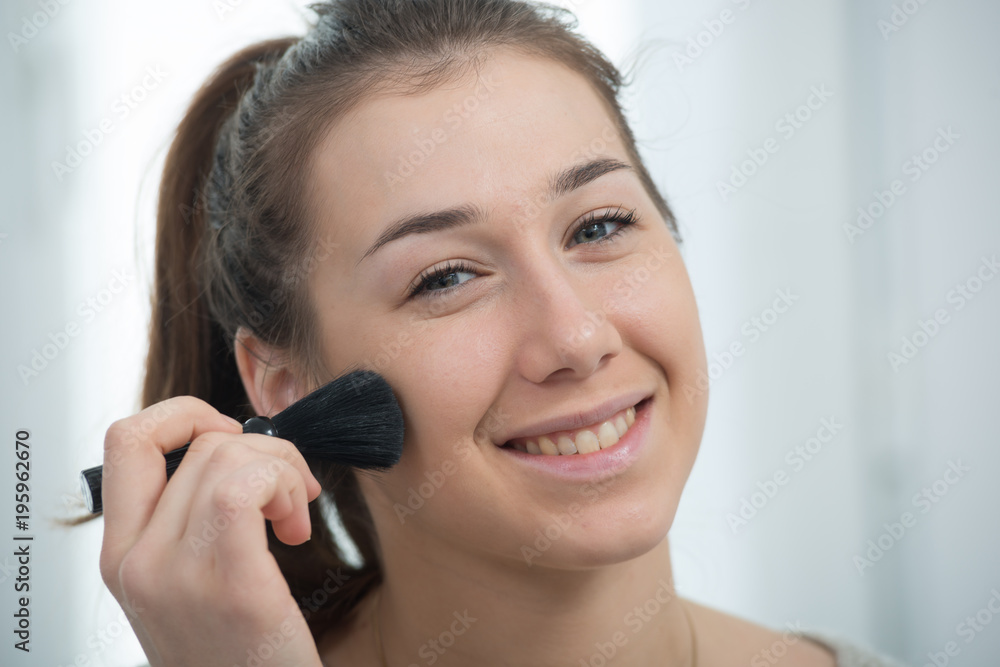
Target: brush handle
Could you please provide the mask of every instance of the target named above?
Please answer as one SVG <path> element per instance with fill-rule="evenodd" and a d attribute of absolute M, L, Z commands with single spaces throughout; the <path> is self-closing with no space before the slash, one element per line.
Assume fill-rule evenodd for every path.
<path fill-rule="evenodd" d="M 93 514 L 102 513 L 103 509 L 102 494 L 103 466 L 96 466 L 82 471 L 80 476 L 81 488 L 88 510 Z M 278 432 L 273 422 L 268 417 L 252 417 L 243 423 L 243 433 L 254 433 L 278 437 Z M 189 442 L 182 447 L 168 452 L 164 456 L 168 481 L 180 464 L 191 443 Z"/>

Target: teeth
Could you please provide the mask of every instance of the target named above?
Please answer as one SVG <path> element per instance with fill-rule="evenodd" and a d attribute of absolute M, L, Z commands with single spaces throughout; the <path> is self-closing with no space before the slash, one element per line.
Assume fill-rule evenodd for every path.
<path fill-rule="evenodd" d="M 619 441 L 619 436 L 612 422 L 604 422 L 601 426 L 598 433 L 598 437 L 601 449 L 605 449 L 611 447 Z"/>
<path fill-rule="evenodd" d="M 577 449 L 580 454 L 586 454 L 595 452 L 600 450 L 600 443 L 598 437 L 591 431 L 585 430 L 578 433 L 575 439 Z"/>
<path fill-rule="evenodd" d="M 578 453 L 577 447 L 573 440 L 567 436 L 561 436 L 558 440 L 557 446 L 558 450 L 561 455 L 570 455 Z"/>
<path fill-rule="evenodd" d="M 549 455 L 559 455 L 560 451 L 556 444 L 552 440 L 545 436 L 539 438 L 538 444 L 542 454 Z M 572 446 L 572 441 L 567 438 L 566 439 Z M 575 453 L 575 446 L 574 451 Z"/>
<path fill-rule="evenodd" d="M 600 424 L 595 431 L 590 429 L 583 429 L 573 433 L 565 433 L 558 436 L 555 441 L 550 436 L 540 436 L 536 439 L 514 441 L 511 445 L 520 451 L 535 455 L 568 455 L 593 453 L 614 446 L 635 422 L 636 418 L 635 407 L 630 407 L 613 418 Z"/>

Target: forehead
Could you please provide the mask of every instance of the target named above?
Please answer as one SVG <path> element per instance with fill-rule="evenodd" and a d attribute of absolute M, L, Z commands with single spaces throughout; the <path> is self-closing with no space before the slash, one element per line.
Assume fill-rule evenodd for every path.
<path fill-rule="evenodd" d="M 549 186 L 548 177 L 587 156 L 610 155 L 628 161 L 602 100 L 583 77 L 557 62 L 500 50 L 462 78 L 418 95 L 380 93 L 362 102 L 332 128 L 316 148 L 310 185 L 310 205 L 321 228 L 337 239 L 342 248 L 356 248 L 378 234 L 377 224 L 417 211 L 436 210 L 470 202 L 488 209 L 528 207 L 530 201 Z"/>

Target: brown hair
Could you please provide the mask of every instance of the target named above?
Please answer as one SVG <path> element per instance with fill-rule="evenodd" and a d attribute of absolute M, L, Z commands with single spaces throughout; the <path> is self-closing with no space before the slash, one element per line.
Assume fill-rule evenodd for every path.
<path fill-rule="evenodd" d="M 326 130 L 365 96 L 388 88 L 406 95 L 423 91 L 470 70 L 493 48 L 502 47 L 562 63 L 587 78 L 606 106 L 646 190 L 676 236 L 674 217 L 645 169 L 617 98 L 623 77 L 597 49 L 575 34 L 572 14 L 554 6 L 510 0 L 334 0 L 310 6 L 319 18 L 305 37 L 270 40 L 248 47 L 225 62 L 199 90 L 179 126 L 168 154 L 159 195 L 154 288 L 150 341 L 142 401 L 144 407 L 178 394 L 201 397 L 229 416 L 249 417 L 247 396 L 237 372 L 233 350 L 236 331 L 241 326 L 272 347 L 283 351 L 318 384 L 327 371 L 317 364 L 318 341 L 302 274 L 316 240 L 306 212 L 305 184 L 309 181 L 310 150 Z M 343 620 L 381 578 L 378 546 L 372 522 L 352 470 L 313 463 L 327 500 L 332 500 L 363 561 L 359 567 L 351 566 L 333 536 L 319 502 L 309 505 L 314 535 L 306 544 L 293 548 L 277 540 L 268 527 L 269 545 L 315 636 Z"/>

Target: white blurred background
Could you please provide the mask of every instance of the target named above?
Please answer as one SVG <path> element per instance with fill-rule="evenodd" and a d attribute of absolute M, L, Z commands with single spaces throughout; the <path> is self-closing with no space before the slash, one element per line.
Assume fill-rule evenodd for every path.
<path fill-rule="evenodd" d="M 626 100 L 645 158 L 680 220 L 712 368 L 710 413 L 701 451 L 671 534 L 677 584 L 683 595 L 776 628 L 789 622 L 833 632 L 922 666 L 953 641 L 960 651 L 948 664 L 983 667 L 999 664 L 1000 623 L 986 605 L 1000 590 L 1000 409 L 1000 283 L 985 266 L 999 254 L 1000 125 L 1000 5 L 992 0 L 815 0 L 808 2 L 749 0 L 568 0 L 587 35 L 622 67 L 633 63 L 637 45 L 647 45 Z M 0 518 L 12 524 L 0 532 L 0 614 L 13 626 L 13 473 L 15 432 L 29 428 L 32 442 L 32 652 L 15 651 L 9 630 L 0 650 L 3 665 L 131 665 L 143 657 L 98 574 L 100 522 L 69 530 L 50 525 L 73 504 L 78 470 L 100 462 L 103 433 L 112 420 L 135 411 L 144 353 L 155 194 L 166 145 L 193 92 L 217 63 L 251 41 L 304 30 L 305 2 L 288 0 L 175 0 L 160 3 L 117 0 L 5 0 L 0 7 L 0 203 L 0 393 Z M 67 173 L 53 170 L 88 135 L 102 140 Z M 781 291 L 794 303 L 783 314 L 770 311 Z M 890 530 L 906 511 L 915 521 Z M 843 426 L 830 438 L 822 420 Z M 742 343 L 742 356 L 726 356 L 733 343 Z M 859 207 L 872 216 L 858 226 Z"/>

